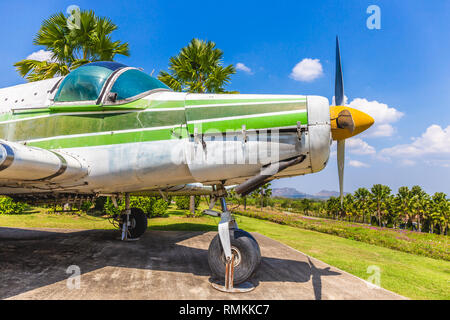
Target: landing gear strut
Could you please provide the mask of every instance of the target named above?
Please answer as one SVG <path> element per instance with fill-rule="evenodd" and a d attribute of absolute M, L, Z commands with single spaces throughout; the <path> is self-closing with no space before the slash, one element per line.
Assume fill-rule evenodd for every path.
<path fill-rule="evenodd" d="M 238 228 L 237 224 L 227 207 L 225 199 L 226 192 L 222 185 L 215 189 L 215 197 L 211 202 L 210 209 L 203 212 L 206 214 L 221 217 L 218 228 L 218 235 L 211 241 L 208 251 L 208 261 L 213 275 L 220 281 L 211 283 L 215 289 L 225 292 L 248 292 L 255 288 L 253 284 L 245 281 L 254 273 L 260 262 L 261 256 L 259 246 L 255 239 L 247 232 Z M 222 210 L 221 212 L 211 210 L 218 198 L 221 204 Z"/>
<path fill-rule="evenodd" d="M 120 215 L 118 220 L 121 233 L 121 240 L 126 241 L 134 240 L 138 240 L 141 235 L 143 235 L 147 228 L 147 218 L 145 214 L 141 209 L 137 208 L 130 208 L 130 196 L 127 192 L 125 195 L 125 208 Z M 112 198 L 114 205 L 117 206 L 115 198 Z"/>

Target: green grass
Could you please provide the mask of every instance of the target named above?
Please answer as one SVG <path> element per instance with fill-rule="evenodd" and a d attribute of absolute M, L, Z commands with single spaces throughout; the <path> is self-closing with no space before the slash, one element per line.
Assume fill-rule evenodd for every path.
<path fill-rule="evenodd" d="M 256 218 L 300 228 L 329 234 L 353 240 L 359 241 L 405 252 L 421 255 L 428 257 L 450 261 L 450 245 L 448 236 L 435 234 L 417 232 L 388 228 L 381 228 L 358 223 L 328 219 L 307 217 L 297 214 L 289 214 L 277 212 L 273 212 L 250 210 L 245 211 L 241 210 L 234 212 L 248 217 Z"/>
<path fill-rule="evenodd" d="M 55 213 L 46 213 L 46 209 L 37 208 L 33 208 L 33 211 L 26 212 L 22 214 L 16 214 L 10 215 L 0 214 L 0 227 L 34 228 L 50 228 L 73 229 L 112 229 L 114 228 L 105 217 L 88 215 L 84 213 L 80 214 L 73 214 L 63 213 L 59 214 Z"/>
<path fill-rule="evenodd" d="M 328 234 L 298 228 L 243 216 L 236 216 L 239 227 L 250 232 L 257 232 L 276 240 L 336 267 L 364 279 L 368 278 L 367 268 L 372 265 L 378 266 L 381 270 L 381 287 L 413 299 L 450 299 L 450 262 L 398 251 L 383 247 Z M 48 215 L 41 212 L 17 215 L 0 215 L 0 227 L 33 227 L 83 229 L 109 229 L 113 228 L 104 217 L 98 217 L 86 215 L 73 216 L 65 214 L 58 215 L 54 214 Z M 166 217 L 149 219 L 149 229 L 158 230 L 173 230 L 216 231 L 219 218 L 204 216 L 197 218 L 186 218 L 183 211 L 171 209 Z"/>

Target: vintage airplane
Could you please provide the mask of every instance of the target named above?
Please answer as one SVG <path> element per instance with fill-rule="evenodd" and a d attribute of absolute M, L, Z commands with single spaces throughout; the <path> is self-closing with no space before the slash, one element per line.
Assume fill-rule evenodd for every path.
<path fill-rule="evenodd" d="M 271 180 L 317 172 L 327 166 L 332 140 L 338 140 L 338 161 L 340 188 L 342 198 L 345 139 L 360 133 L 370 127 L 374 121 L 370 116 L 360 111 L 342 105 L 344 97 L 339 45 L 336 38 L 336 61 L 335 106 L 330 106 L 328 99 L 320 96 L 231 94 L 198 94 L 174 92 L 161 82 L 138 69 L 114 62 L 96 62 L 79 67 L 66 76 L 0 89 L 0 193 L 21 201 L 69 203 L 109 195 L 115 204 L 117 196 L 125 199 L 126 209 L 119 218 L 123 239 L 138 239 L 147 228 L 147 217 L 138 208 L 130 208 L 130 195 L 210 194 L 213 200 L 207 214 L 220 216 L 219 233 L 209 245 L 209 264 L 215 276 L 226 280 L 226 291 L 247 280 L 258 266 L 260 259 L 259 245 L 250 234 L 238 228 L 225 203 L 226 187 L 236 185 L 237 194 L 245 195 Z M 212 211 L 215 201 L 220 200 L 222 212 Z"/>

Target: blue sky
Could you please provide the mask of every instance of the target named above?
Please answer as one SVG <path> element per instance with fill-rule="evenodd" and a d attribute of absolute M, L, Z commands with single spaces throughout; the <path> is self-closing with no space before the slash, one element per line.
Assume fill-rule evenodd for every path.
<path fill-rule="evenodd" d="M 224 64 L 244 64 L 251 72 L 238 70 L 228 89 L 245 93 L 312 94 L 325 96 L 331 101 L 334 88 L 334 73 L 335 35 L 340 36 L 345 92 L 349 104 L 371 112 L 377 122 L 367 133 L 348 143 L 345 176 L 345 191 L 353 191 L 361 186 L 370 187 L 376 183 L 388 184 L 395 192 L 401 186 L 421 185 L 429 194 L 440 190 L 450 195 L 450 62 L 448 55 L 450 51 L 450 2 L 437 0 L 429 1 L 351 1 L 228 1 L 224 2 L 202 1 L 42 1 L 38 3 L 30 1 L 0 2 L 0 34 L 4 44 L 0 54 L 0 88 L 25 82 L 19 77 L 12 64 L 43 48 L 32 45 L 32 40 L 42 21 L 53 13 L 66 10 L 69 5 L 76 5 L 83 9 L 93 9 L 97 15 L 110 17 L 119 27 L 112 37 L 129 43 L 132 55 L 128 58 L 120 56 L 117 61 L 143 68 L 148 72 L 166 70 L 168 59 L 174 55 L 194 37 L 213 41 L 224 51 Z M 333 152 L 328 165 L 321 173 L 280 180 L 273 183 L 275 187 L 294 187 L 303 192 L 314 193 L 323 189 L 338 190 L 336 158 Z M 321 65 L 323 71 L 310 81 L 299 81 L 290 76 L 295 66 L 304 59 L 312 59 Z M 366 22 L 370 15 L 366 11 L 369 5 L 378 5 L 381 11 L 381 29 L 367 29 Z"/>

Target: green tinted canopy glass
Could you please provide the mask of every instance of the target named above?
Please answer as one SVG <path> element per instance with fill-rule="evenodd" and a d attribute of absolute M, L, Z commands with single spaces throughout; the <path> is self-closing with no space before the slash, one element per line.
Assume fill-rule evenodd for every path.
<path fill-rule="evenodd" d="M 143 72 L 136 69 L 130 69 L 121 74 L 115 82 L 111 90 L 112 93 L 117 93 L 117 100 L 121 100 L 133 97 L 145 92 L 156 89 L 169 89 L 168 87 L 158 80 Z"/>
<path fill-rule="evenodd" d="M 67 102 L 90 101 L 97 100 L 100 94 L 104 84 L 113 71 L 109 68 L 96 65 L 87 65 L 78 68 L 65 77 L 60 86 L 58 91 L 55 96 L 55 102 Z"/>

